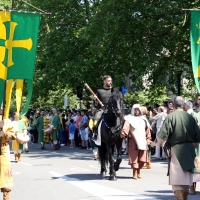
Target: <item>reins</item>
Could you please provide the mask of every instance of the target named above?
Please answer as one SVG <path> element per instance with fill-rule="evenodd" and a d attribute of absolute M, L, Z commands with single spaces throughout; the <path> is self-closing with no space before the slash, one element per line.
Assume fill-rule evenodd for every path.
<path fill-rule="evenodd" d="M 111 104 L 111 108 L 109 107 L 109 103 L 107 104 L 106 109 L 107 110 L 113 111 L 111 112 L 114 113 L 117 118 L 117 113 L 116 113 L 119 109 L 118 108 L 114 109 L 113 103 L 111 99 L 113 97 L 111 97 L 109 101 Z M 122 107 L 121 103 L 120 106 L 121 107 Z M 122 109 L 121 108 L 121 110 L 122 110 Z"/>
<path fill-rule="evenodd" d="M 118 127 L 115 127 L 117 128 L 113 131 L 115 132 L 119 131 L 121 129 L 122 123 L 122 119 L 120 115 L 118 117 L 117 115 L 117 111 L 120 109 L 116 108 L 115 110 L 113 103 L 112 99 L 113 100 L 112 96 L 111 98 L 110 96 L 109 102 L 106 107 L 106 110 L 110 110 L 111 112 L 115 114 L 116 120 L 116 122 L 119 117 L 120 119 L 120 123 Z M 107 114 L 107 112 L 103 114 L 102 120 L 107 128 L 111 130 L 112 133 L 112 127 L 109 126 L 107 122 L 106 122 L 104 118 L 105 114 Z M 121 102 L 120 101 L 120 105 L 121 109 L 122 107 L 123 106 Z M 111 108 L 110 106 L 111 103 Z M 120 110 L 122 111 L 122 109 Z"/>

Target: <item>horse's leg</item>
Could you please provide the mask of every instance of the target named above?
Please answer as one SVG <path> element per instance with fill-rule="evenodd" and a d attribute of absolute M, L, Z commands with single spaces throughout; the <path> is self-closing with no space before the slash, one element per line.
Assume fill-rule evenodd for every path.
<path fill-rule="evenodd" d="M 101 172 L 100 173 L 103 179 L 104 178 L 105 178 L 107 170 L 106 169 L 105 163 L 102 163 L 101 168 Z"/>
<path fill-rule="evenodd" d="M 111 148 L 110 146 L 109 151 L 109 156 L 110 170 L 110 176 L 109 180 L 113 180 L 111 181 L 117 180 L 116 175 L 116 173 L 114 167 L 114 157 L 113 153 L 114 149 L 113 150 L 114 147 Z"/>
<path fill-rule="evenodd" d="M 105 153 L 103 148 L 105 148 L 105 144 L 104 146 L 102 142 L 102 146 L 99 146 L 98 148 L 99 152 L 99 156 L 101 167 L 100 173 L 103 179 L 106 175 L 106 171 L 107 172 L 106 168 L 106 164 Z"/>
<path fill-rule="evenodd" d="M 118 171 L 119 170 L 119 166 L 122 160 L 122 155 L 121 157 L 122 151 L 122 139 L 120 138 L 119 137 L 116 145 L 117 149 L 117 158 L 115 164 L 114 162 L 115 171 Z"/>
<path fill-rule="evenodd" d="M 110 164 L 109 168 L 109 172 L 110 176 L 112 173 L 111 169 L 112 170 L 111 166 L 112 160 L 113 159 L 114 161 L 114 157 L 115 145 L 111 145 L 113 146 L 109 148 L 109 166 Z M 111 159 L 110 157 L 111 154 Z"/>

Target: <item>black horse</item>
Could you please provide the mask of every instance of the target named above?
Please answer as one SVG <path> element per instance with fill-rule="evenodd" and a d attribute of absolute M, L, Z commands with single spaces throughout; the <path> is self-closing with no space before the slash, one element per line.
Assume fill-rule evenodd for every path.
<path fill-rule="evenodd" d="M 120 164 L 122 160 L 121 156 L 122 144 L 122 139 L 120 138 L 120 134 L 122 127 L 124 119 L 123 118 L 123 97 L 122 93 L 118 90 L 113 88 L 111 96 L 108 103 L 106 107 L 106 111 L 104 112 L 100 121 L 102 121 L 99 125 L 101 124 L 100 130 L 101 134 L 101 146 L 98 147 L 99 151 L 99 158 L 101 166 L 101 172 L 102 178 L 106 176 L 107 169 L 106 171 L 106 165 L 110 164 L 110 169 L 109 173 L 110 175 L 109 180 L 117 180 L 116 175 L 116 171 L 118 171 L 119 167 Z M 116 145 L 117 153 L 117 158 L 115 162 L 114 160 L 114 149 Z"/>

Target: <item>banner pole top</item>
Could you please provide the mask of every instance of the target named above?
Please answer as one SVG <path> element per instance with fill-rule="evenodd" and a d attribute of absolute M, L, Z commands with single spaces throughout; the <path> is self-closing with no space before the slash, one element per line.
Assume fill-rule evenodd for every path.
<path fill-rule="evenodd" d="M 12 0 L 12 3 L 11 8 L 14 9 L 14 0 Z"/>
<path fill-rule="evenodd" d="M 25 11 L 19 10 L 19 11 L 11 9 L 9 10 L 0 9 L 0 11 L 4 11 L 15 12 L 28 13 L 36 14 L 45 15 L 52 15 L 52 13 L 50 12 L 35 12 Z"/>
<path fill-rule="evenodd" d="M 188 12 L 196 10 L 198 10 L 196 11 L 200 10 L 199 8 L 195 8 L 193 9 L 182 9 L 183 12 Z"/>

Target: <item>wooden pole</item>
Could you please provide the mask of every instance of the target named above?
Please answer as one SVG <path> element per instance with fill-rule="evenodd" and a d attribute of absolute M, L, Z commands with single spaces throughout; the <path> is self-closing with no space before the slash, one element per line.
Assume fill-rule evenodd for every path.
<path fill-rule="evenodd" d="M 6 101 L 6 84 L 7 84 L 5 79 L 4 84 L 4 91 L 3 100 L 2 104 L 3 102 L 2 115 L 2 119 L 1 120 L 5 119 L 4 118 L 4 116 Z M 0 156 L 2 154 L 1 150 L 2 142 L 2 137 L 0 137 Z M 13 11 L 14 5 L 14 0 L 12 0 L 11 8 Z M 4 128 L 0 128 L 0 131 L 4 130 L 2 129 Z"/>
<path fill-rule="evenodd" d="M 11 10 L 12 9 L 13 11 L 14 7 L 14 2 L 15 4 L 14 0 L 12 0 Z"/>
<path fill-rule="evenodd" d="M 177 71 L 177 95 L 180 96 L 181 96 L 181 76 L 183 71 Z"/>

